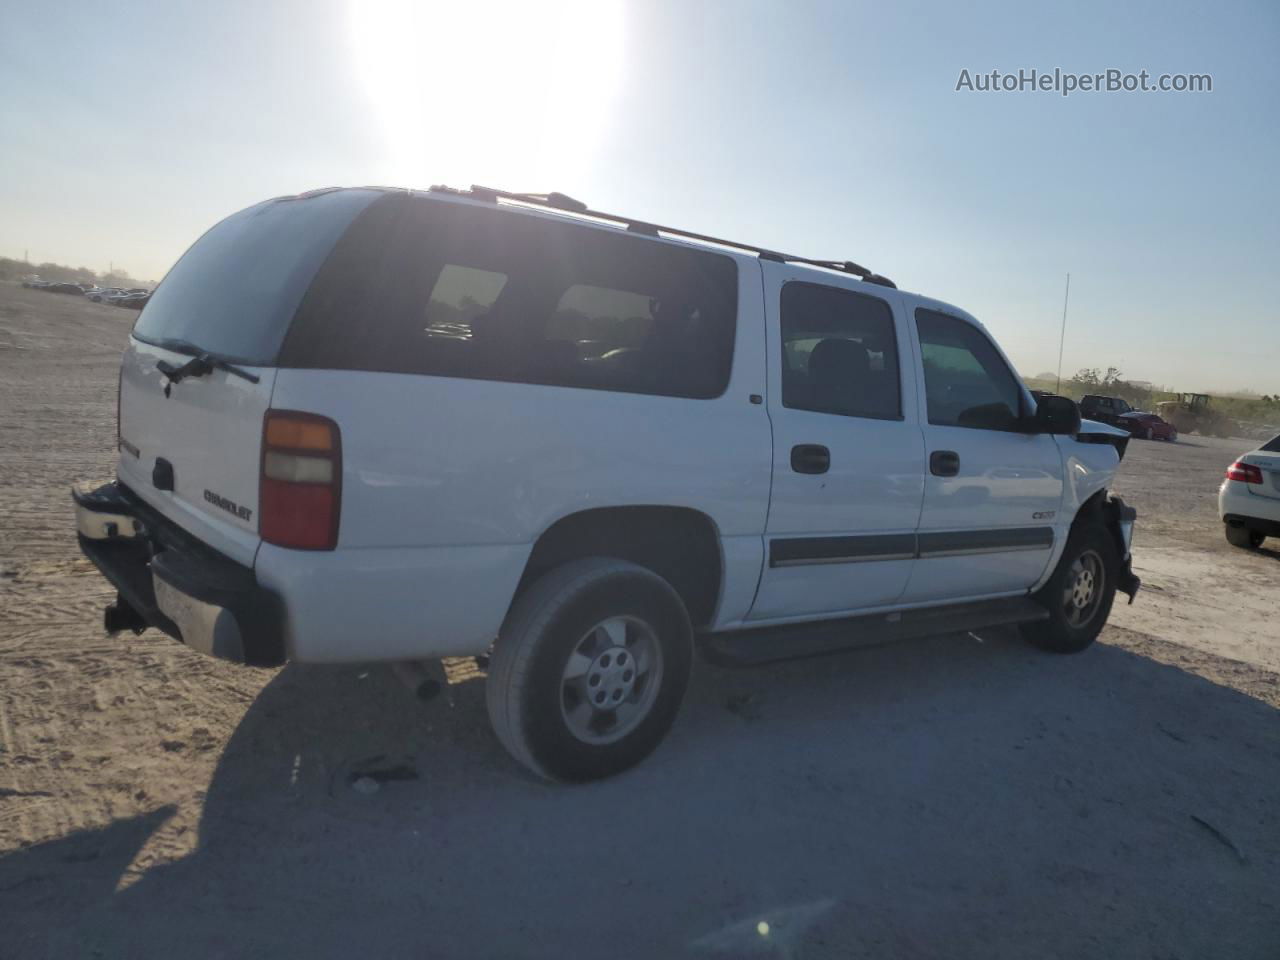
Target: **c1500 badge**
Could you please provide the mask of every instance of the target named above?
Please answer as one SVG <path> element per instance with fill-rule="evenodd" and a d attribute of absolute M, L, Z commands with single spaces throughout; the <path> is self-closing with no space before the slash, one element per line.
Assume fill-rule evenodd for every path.
<path fill-rule="evenodd" d="M 250 521 L 253 512 L 250 508 L 239 505 L 232 501 L 205 488 L 203 494 L 206 501 L 232 514 L 242 521 Z"/>
<path fill-rule="evenodd" d="M 1033 513 L 1032 518 L 1036 520 L 1045 520 L 1054 518 L 1056 515 L 1056 511 L 1045 511 L 1043 512 L 1039 512 Z"/>

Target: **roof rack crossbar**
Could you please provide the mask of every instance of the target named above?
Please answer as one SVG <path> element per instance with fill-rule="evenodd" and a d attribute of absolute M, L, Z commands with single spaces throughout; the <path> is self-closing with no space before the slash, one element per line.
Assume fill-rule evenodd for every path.
<path fill-rule="evenodd" d="M 558 192 L 544 194 L 512 192 L 473 184 L 468 191 L 457 191 L 447 187 L 433 186 L 432 191 L 459 193 L 491 202 L 501 199 L 530 205 L 547 207 L 624 225 L 628 231 L 651 236 L 663 234 L 690 239 L 754 253 L 762 259 L 778 262 L 801 263 L 849 274 L 871 283 L 896 288 L 892 281 L 852 261 L 824 260 L 785 254 L 762 246 L 735 241 L 591 209 L 583 202 Z"/>

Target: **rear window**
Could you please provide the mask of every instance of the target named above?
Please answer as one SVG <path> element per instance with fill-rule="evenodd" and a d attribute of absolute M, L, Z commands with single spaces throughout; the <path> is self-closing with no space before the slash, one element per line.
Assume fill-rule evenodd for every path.
<path fill-rule="evenodd" d="M 1278 436 L 1263 445 L 1260 449 L 1267 452 L 1280 453 L 1280 436 Z"/>
<path fill-rule="evenodd" d="M 280 359 L 282 366 L 379 371 L 509 381 L 693 398 L 712 398 L 725 392 L 731 367 L 737 304 L 737 270 L 732 258 L 605 230 L 498 209 L 487 209 L 406 197 L 399 216 L 381 226 L 381 242 L 365 235 L 375 218 L 366 218 L 344 238 L 304 301 Z"/>
<path fill-rule="evenodd" d="M 132 332 L 140 339 L 154 344 L 177 339 L 250 365 L 273 365 L 297 306 L 321 264 L 356 216 L 380 194 L 366 190 L 342 190 L 291 200 L 268 201 L 232 215 L 206 232 L 170 270 L 145 307 Z"/>

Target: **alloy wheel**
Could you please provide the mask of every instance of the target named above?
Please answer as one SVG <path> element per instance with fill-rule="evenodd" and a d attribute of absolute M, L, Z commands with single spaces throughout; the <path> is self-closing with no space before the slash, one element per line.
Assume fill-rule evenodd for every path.
<path fill-rule="evenodd" d="M 661 646 L 653 627 L 636 617 L 615 616 L 601 622 L 586 632 L 569 656 L 561 677 L 561 712 L 568 729 L 577 740 L 596 745 L 615 742 L 634 730 L 651 711 L 661 685 L 663 662 Z"/>

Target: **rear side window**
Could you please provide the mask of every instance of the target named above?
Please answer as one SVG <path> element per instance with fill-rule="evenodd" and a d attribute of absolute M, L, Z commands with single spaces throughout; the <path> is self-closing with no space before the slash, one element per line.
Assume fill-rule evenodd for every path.
<path fill-rule="evenodd" d="M 488 312 L 505 286 L 508 278 L 505 274 L 455 265 L 445 265 L 437 278 L 426 307 L 424 333 L 429 337 L 439 337 L 456 340 L 469 338 L 474 320 Z"/>
<path fill-rule="evenodd" d="M 151 343 L 180 340 L 246 364 L 273 365 L 298 305 L 320 266 L 352 222 L 379 194 L 368 190 L 342 190 L 297 199 L 268 201 L 232 215 L 206 232 L 171 269 L 148 302 L 134 328 L 134 336 Z"/>
<path fill-rule="evenodd" d="M 928 417 L 930 424 L 1010 431 L 1019 430 L 1022 413 L 1022 392 L 1017 380 L 992 343 L 978 328 L 967 322 L 932 310 L 917 309 L 915 314 L 920 343 L 925 380 Z"/>
<path fill-rule="evenodd" d="M 781 294 L 782 376 L 782 400 L 784 407 L 849 416 L 880 419 L 902 418 L 898 360 L 893 318 L 888 303 L 878 298 L 820 284 L 792 281 L 783 285 Z"/>
<path fill-rule="evenodd" d="M 396 221 L 385 229 L 376 267 L 369 260 L 370 241 L 357 229 L 342 241 L 303 304 L 280 361 L 285 366 L 366 370 L 509 381 L 694 398 L 712 398 L 724 392 L 730 374 L 737 309 L 737 274 L 735 261 L 722 255 L 499 209 L 488 209 L 407 197 Z"/>

